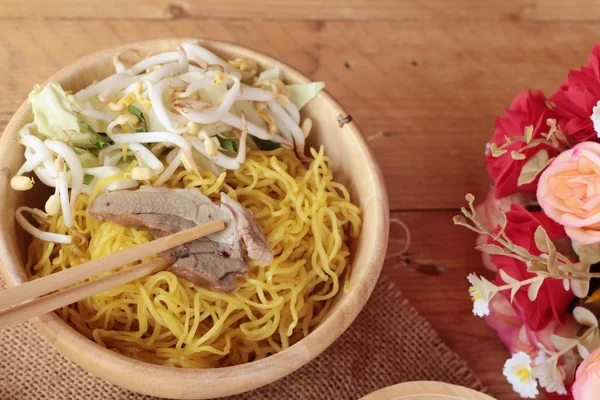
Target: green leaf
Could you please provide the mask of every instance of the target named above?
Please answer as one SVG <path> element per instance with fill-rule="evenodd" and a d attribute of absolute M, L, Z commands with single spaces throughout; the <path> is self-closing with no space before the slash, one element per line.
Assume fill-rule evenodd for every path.
<path fill-rule="evenodd" d="M 492 255 L 501 255 L 506 254 L 506 250 L 503 248 L 496 245 L 490 244 L 482 244 L 484 245 L 477 246 L 476 249 L 485 253 Z"/>
<path fill-rule="evenodd" d="M 97 132 L 88 124 L 82 121 L 77 121 L 79 125 L 82 129 L 86 130 L 94 135 L 92 142 L 98 150 L 101 150 L 114 143 L 102 133 Z"/>
<path fill-rule="evenodd" d="M 95 134 L 97 133 L 90 125 L 83 121 L 77 120 L 79 121 L 77 121 L 81 129 L 87 130 L 89 132 L 93 134 Z"/>
<path fill-rule="evenodd" d="M 511 276 L 503 270 L 499 268 L 498 272 L 501 278 L 505 283 L 510 284 L 518 283 L 519 281 Z"/>
<path fill-rule="evenodd" d="M 575 245 L 574 248 L 575 252 L 578 254 L 580 262 L 588 264 L 595 264 L 600 262 L 600 243 L 593 243 L 585 245 Z"/>
<path fill-rule="evenodd" d="M 516 254 L 526 258 L 531 256 L 531 255 L 528 250 L 523 247 L 520 246 L 513 243 L 511 246 L 513 252 L 516 253 Z"/>
<path fill-rule="evenodd" d="M 136 132 L 147 132 L 147 127 L 146 120 L 141 110 L 136 107 L 133 105 L 129 105 L 128 107 L 128 111 L 133 115 L 137 116 L 139 119 L 139 124 L 140 128 L 136 129 Z"/>
<path fill-rule="evenodd" d="M 587 327 L 598 327 L 598 320 L 593 312 L 585 308 L 580 306 L 576 306 L 572 313 L 576 321 L 580 324 Z"/>
<path fill-rule="evenodd" d="M 83 182 L 86 186 L 87 185 L 91 184 L 94 178 L 94 176 L 90 174 L 85 174 L 84 177 Z"/>
<path fill-rule="evenodd" d="M 534 234 L 535 243 L 539 251 L 546 253 L 550 252 L 550 247 L 552 243 L 544 228 L 540 224 L 537 228 Z"/>
<path fill-rule="evenodd" d="M 496 143 L 492 143 L 490 147 L 490 151 L 491 151 L 493 157 L 499 157 L 506 153 L 507 151 L 507 150 L 499 148 Z"/>
<path fill-rule="evenodd" d="M 274 150 L 280 147 L 280 143 L 275 142 L 268 140 L 261 139 L 254 136 L 250 135 L 254 141 L 261 150 L 268 151 Z"/>
<path fill-rule="evenodd" d="M 529 300 L 534 301 L 536 300 L 538 294 L 542 284 L 543 284 L 544 280 L 545 279 L 540 279 L 540 280 L 533 282 L 528 288 L 527 292 Z"/>
<path fill-rule="evenodd" d="M 217 137 L 221 149 L 227 151 L 234 153 L 237 153 L 238 149 L 238 147 L 237 142 L 236 142 L 232 139 L 227 138 L 223 138 L 218 136 Z"/>
<path fill-rule="evenodd" d="M 561 351 L 565 349 L 572 348 L 574 344 L 578 342 L 576 339 L 562 337 L 554 334 L 553 334 L 551 335 L 550 336 L 550 340 L 553 346 L 559 351 Z"/>
<path fill-rule="evenodd" d="M 511 154 L 511 158 L 514 160 L 523 160 L 527 157 L 524 154 L 520 153 L 517 151 L 512 151 Z"/>
<path fill-rule="evenodd" d="M 526 143 L 530 143 L 531 139 L 532 139 L 534 130 L 533 125 L 530 125 L 526 127 L 524 131 L 524 138 Z"/>
<path fill-rule="evenodd" d="M 456 225 L 466 224 L 467 222 L 466 218 L 464 216 L 460 215 L 457 215 L 453 217 L 453 223 Z"/>
<path fill-rule="evenodd" d="M 545 150 L 541 150 L 534 155 L 524 164 L 522 168 L 517 182 L 519 186 L 533 182 L 537 177 L 555 158 L 550 158 L 548 152 Z"/>

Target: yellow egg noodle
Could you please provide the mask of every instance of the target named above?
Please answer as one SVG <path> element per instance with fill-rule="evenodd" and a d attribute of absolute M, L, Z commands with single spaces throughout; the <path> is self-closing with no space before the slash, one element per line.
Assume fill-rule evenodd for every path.
<path fill-rule="evenodd" d="M 310 149 L 314 159 L 307 168 L 298 159 L 293 150 L 281 148 L 271 151 L 251 151 L 240 168 L 215 176 L 208 172 L 202 172 L 201 177 L 181 167 L 164 186 L 175 188 L 197 188 L 215 201 L 222 191 L 251 210 L 262 228 L 275 255 L 273 263 L 264 269 L 251 259 L 249 277 L 238 280 L 238 290 L 232 293 L 219 293 L 195 286 L 165 270 L 80 301 L 57 312 L 61 317 L 89 338 L 114 351 L 133 358 L 167 366 L 202 368 L 235 365 L 263 358 L 288 347 L 305 336 L 324 318 L 341 286 L 349 281 L 349 239 L 358 236 L 361 222 L 359 208 L 350 202 L 349 193 L 343 185 L 334 181 L 330 160 L 322 147 L 318 151 Z M 27 270 L 32 278 L 40 277 L 147 242 L 152 239 L 148 233 L 97 220 L 85 213 L 91 199 L 82 193 L 77 200 L 73 229 L 68 231 L 60 216 L 37 217 L 44 231 L 74 235 L 72 244 L 58 244 L 34 238 L 28 250 Z"/>

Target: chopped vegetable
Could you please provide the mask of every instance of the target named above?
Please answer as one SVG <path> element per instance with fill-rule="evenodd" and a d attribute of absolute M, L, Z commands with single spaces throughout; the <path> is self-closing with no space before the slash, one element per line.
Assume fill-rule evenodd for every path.
<path fill-rule="evenodd" d="M 238 149 L 237 143 L 232 139 L 226 138 L 224 138 L 217 136 L 219 143 L 221 149 L 227 151 L 234 153 L 237 153 Z"/>
<path fill-rule="evenodd" d="M 72 110 L 66 94 L 59 83 L 53 81 L 47 84 L 43 89 L 37 84 L 29 95 L 29 101 L 31 105 L 34 116 L 34 121 L 39 133 L 48 138 L 58 140 L 67 141 L 79 132 L 79 126 L 75 115 Z"/>
<path fill-rule="evenodd" d="M 91 168 L 99 166 L 99 164 L 98 157 L 93 154 L 89 151 L 82 149 L 74 148 L 75 151 L 83 168 Z"/>
<path fill-rule="evenodd" d="M 261 139 L 254 136 L 250 135 L 253 140 L 261 150 L 267 151 L 274 150 L 280 147 L 280 143 L 275 142 L 273 141 Z"/>
<path fill-rule="evenodd" d="M 307 84 L 301 84 L 287 85 L 286 87 L 288 91 L 290 100 L 295 104 L 298 109 L 301 109 L 321 91 L 325 86 L 325 82 L 314 82 Z"/>
<path fill-rule="evenodd" d="M 77 121 L 81 128 L 86 130 L 94 135 L 94 137 L 91 141 L 98 150 L 102 150 L 112 144 L 112 141 L 105 136 L 104 134 L 96 132 L 90 125 L 82 121 Z"/>
<path fill-rule="evenodd" d="M 139 120 L 138 125 L 141 127 L 136 129 L 136 132 L 147 132 L 147 127 L 146 120 L 141 110 L 134 106 L 134 105 L 130 104 L 128 107 L 128 111 L 139 118 Z"/>
<path fill-rule="evenodd" d="M 83 182 L 86 186 L 87 185 L 91 184 L 94 179 L 94 176 L 90 174 L 85 174 L 84 177 Z"/>

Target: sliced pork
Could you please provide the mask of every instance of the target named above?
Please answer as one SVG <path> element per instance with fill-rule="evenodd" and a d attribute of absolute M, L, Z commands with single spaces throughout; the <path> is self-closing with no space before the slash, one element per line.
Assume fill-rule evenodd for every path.
<path fill-rule="evenodd" d="M 273 259 L 273 254 L 263 233 L 251 212 L 225 194 L 221 194 L 221 204 L 215 204 L 197 189 L 178 189 L 143 187 L 137 190 L 127 191 L 116 191 L 103 194 L 96 198 L 87 211 L 95 217 L 102 220 L 110 220 L 122 226 L 149 230 L 155 238 L 173 233 L 215 220 L 220 219 L 225 222 L 225 229 L 216 233 L 170 250 L 167 256 L 175 260 L 170 269 L 173 273 L 198 285 L 219 291 L 228 292 L 236 290 L 236 278 L 247 276 L 248 266 L 245 256 L 246 252 L 250 258 L 259 260 L 262 266 L 270 264 Z"/>

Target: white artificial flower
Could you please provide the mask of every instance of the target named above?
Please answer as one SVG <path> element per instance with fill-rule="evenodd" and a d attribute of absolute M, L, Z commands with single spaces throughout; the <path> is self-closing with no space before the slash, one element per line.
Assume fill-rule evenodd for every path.
<path fill-rule="evenodd" d="M 470 273 L 467 278 L 471 285 L 469 291 L 471 298 L 473 302 L 473 315 L 481 317 L 489 315 L 489 302 L 491 299 L 487 283 L 488 281 L 484 279 L 481 279 L 473 273 Z"/>
<path fill-rule="evenodd" d="M 598 101 L 597 105 L 593 107 L 592 114 L 590 117 L 593 123 L 594 129 L 596 132 L 598 137 L 600 137 L 600 101 Z"/>
<path fill-rule="evenodd" d="M 512 386 L 514 391 L 518 393 L 521 397 L 528 398 L 534 398 L 538 395 L 537 382 L 534 377 L 531 363 L 532 361 L 530 356 L 523 352 L 518 352 L 505 362 L 503 373 L 504 375 Z"/>
<path fill-rule="evenodd" d="M 550 393 L 555 393 L 563 395 L 566 395 L 567 393 L 564 383 L 565 378 L 563 369 L 557 365 L 558 358 L 554 357 L 548 359 L 544 350 L 540 350 L 535 360 L 535 375 L 539 382 L 540 386 Z"/>

